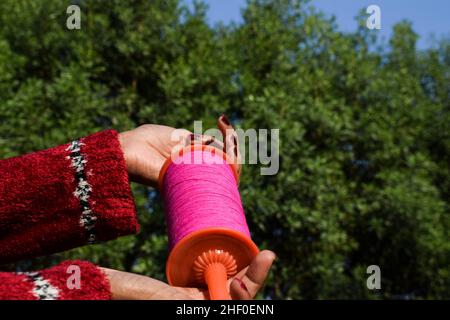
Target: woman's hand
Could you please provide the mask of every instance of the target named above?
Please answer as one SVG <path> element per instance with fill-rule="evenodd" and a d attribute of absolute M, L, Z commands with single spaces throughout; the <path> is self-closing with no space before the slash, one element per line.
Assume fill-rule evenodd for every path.
<path fill-rule="evenodd" d="M 131 299 L 136 300 L 154 300 L 205 299 L 209 298 L 207 290 L 196 288 L 189 288 L 173 287 L 163 282 L 145 276 L 103 268 L 102 268 L 109 280 L 111 287 L 112 295 L 112 299 L 123 300 Z M 256 294 L 262 287 L 268 275 L 270 269 L 275 258 L 275 254 L 267 249 L 259 253 L 248 267 L 239 272 L 236 276 L 228 280 L 230 294 L 233 299 L 245 300 L 254 298 Z"/>
<path fill-rule="evenodd" d="M 148 124 L 140 126 L 132 130 L 120 133 L 119 139 L 125 158 L 128 173 L 132 181 L 153 186 L 157 184 L 159 173 L 165 161 L 173 153 L 186 146 L 194 143 L 211 145 L 226 152 L 231 160 L 236 162 L 239 157 L 239 152 L 237 136 L 233 128 L 226 117 L 223 114 L 218 120 L 218 126 L 221 131 L 224 139 L 225 144 L 211 136 L 201 135 L 194 135 L 190 131 L 183 129 L 177 129 L 162 125 Z M 240 174 L 240 164 L 238 170 Z"/>
<path fill-rule="evenodd" d="M 188 130 L 178 129 L 161 125 L 147 124 L 129 131 L 123 132 L 119 134 L 119 139 L 124 155 L 128 172 L 131 180 L 137 182 L 152 186 L 156 185 L 160 171 L 166 159 L 170 157 L 172 151 L 177 145 L 181 145 L 191 134 Z M 178 139 L 175 139 L 178 134 Z"/>

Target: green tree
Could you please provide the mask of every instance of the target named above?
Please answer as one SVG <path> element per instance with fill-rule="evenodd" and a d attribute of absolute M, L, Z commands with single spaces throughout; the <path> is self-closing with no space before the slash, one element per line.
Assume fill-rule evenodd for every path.
<path fill-rule="evenodd" d="M 280 128 L 280 172 L 273 176 L 260 176 L 259 166 L 245 165 L 240 186 L 243 201 L 255 242 L 261 247 L 273 249 L 280 257 L 261 297 L 284 298 L 450 298 L 450 151 L 449 109 L 450 40 L 444 39 L 428 50 L 418 51 L 415 46 L 417 37 L 408 21 L 397 24 L 388 47 L 377 47 L 376 31 L 367 30 L 362 19 L 360 27 L 352 33 L 340 33 L 334 21 L 300 0 L 250 0 L 243 12 L 243 24 L 209 26 L 206 20 L 206 6 L 198 1 L 191 11 L 178 0 L 145 0 L 76 1 L 82 11 L 81 30 L 68 30 L 65 26 L 68 1 L 48 0 L 2 0 L 0 4 L 0 159 L 53 146 L 105 128 L 126 129 L 148 122 L 192 129 L 193 120 L 204 120 L 204 128 L 213 127 L 217 116 L 225 111 L 240 128 Z M 132 185 L 142 230 L 140 234 L 29 261 L 3 266 L 4 270 L 22 270 L 45 267 L 67 258 L 87 259 L 104 266 L 141 273 L 163 280 L 167 246 L 162 203 L 156 190 L 138 185 Z M 366 288 L 366 267 L 379 264 L 382 274 L 382 290 L 372 292 Z"/>

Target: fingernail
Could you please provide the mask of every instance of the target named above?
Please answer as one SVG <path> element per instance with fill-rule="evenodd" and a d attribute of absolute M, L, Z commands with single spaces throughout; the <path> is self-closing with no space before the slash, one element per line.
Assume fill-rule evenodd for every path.
<path fill-rule="evenodd" d="M 221 115 L 222 120 L 226 125 L 230 125 L 230 123 L 228 119 L 225 115 L 226 114 L 222 114 L 222 117 Z"/>
<path fill-rule="evenodd" d="M 239 283 L 241 288 L 247 291 L 248 291 L 248 290 L 245 284 L 241 279 L 235 278 L 235 281 L 236 279 Z"/>
<path fill-rule="evenodd" d="M 215 140 L 213 136 L 212 138 L 211 138 L 205 142 L 205 145 L 209 145 L 210 144 Z"/>
<path fill-rule="evenodd" d="M 192 142 L 195 138 L 194 134 L 192 132 L 190 135 L 190 139 Z"/>

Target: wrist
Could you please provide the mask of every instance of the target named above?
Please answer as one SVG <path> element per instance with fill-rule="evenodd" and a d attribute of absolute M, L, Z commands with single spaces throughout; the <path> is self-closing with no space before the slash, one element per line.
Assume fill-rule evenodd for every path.
<path fill-rule="evenodd" d="M 125 131 L 118 134 L 118 139 L 120 146 L 121 150 L 122 150 L 125 162 L 127 166 L 127 171 L 128 169 L 127 150 L 127 138 L 129 134 L 129 131 Z"/>
<path fill-rule="evenodd" d="M 156 298 L 159 290 L 166 285 L 160 281 L 141 275 L 105 268 L 99 267 L 106 276 L 110 285 L 111 291 L 111 296 L 113 300 L 147 300 Z"/>
<path fill-rule="evenodd" d="M 131 131 L 125 131 L 118 134 L 118 140 L 122 151 L 126 169 L 130 180 L 131 181 L 139 182 L 139 173 L 135 165 L 136 162 L 132 155 L 131 151 L 133 143 L 133 135 Z"/>

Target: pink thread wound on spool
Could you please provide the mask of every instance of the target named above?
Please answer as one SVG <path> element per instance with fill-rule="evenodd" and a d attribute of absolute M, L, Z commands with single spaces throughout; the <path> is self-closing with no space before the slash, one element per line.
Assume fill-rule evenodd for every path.
<path fill-rule="evenodd" d="M 231 168 L 221 156 L 207 151 L 196 151 L 184 153 L 175 163 L 170 164 L 165 174 L 163 188 L 163 194 L 164 198 L 170 250 L 182 239 L 193 232 L 212 227 L 222 227 L 240 232 L 250 238 L 250 233 L 246 221 L 235 177 Z"/>

